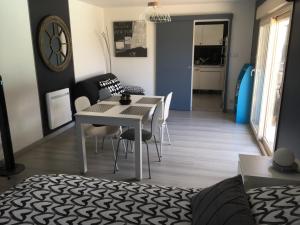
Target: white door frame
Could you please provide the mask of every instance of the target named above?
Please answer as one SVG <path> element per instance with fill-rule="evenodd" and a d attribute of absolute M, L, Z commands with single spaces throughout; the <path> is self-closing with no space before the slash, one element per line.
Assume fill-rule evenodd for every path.
<path fill-rule="evenodd" d="M 228 22 L 228 37 L 231 36 L 231 31 L 230 26 L 231 20 L 227 18 L 223 18 L 225 19 L 204 19 L 194 20 L 193 33 L 193 43 L 192 68 L 191 91 L 191 108 L 193 105 L 193 91 L 194 71 L 194 55 L 195 37 L 195 33 L 196 23 L 199 22 Z M 228 76 L 228 69 L 229 59 L 228 61 L 229 55 L 230 44 L 229 40 L 231 40 L 228 38 L 226 58 L 226 62 L 224 65 L 224 74 L 223 78 L 224 78 L 223 84 L 222 99 L 222 109 L 224 113 L 227 109 L 225 108 L 227 104 L 228 103 L 224 101 L 227 101 L 227 90 L 228 88 L 226 84 Z"/>

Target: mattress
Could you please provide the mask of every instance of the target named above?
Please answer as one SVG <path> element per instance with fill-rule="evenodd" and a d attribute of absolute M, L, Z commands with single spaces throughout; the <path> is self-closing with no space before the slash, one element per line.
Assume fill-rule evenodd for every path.
<path fill-rule="evenodd" d="M 193 189 L 186 189 L 153 185 L 112 181 L 108 180 L 71 175 L 41 175 L 28 178 L 10 190 L 0 195 L 0 224 L 90 224 L 166 224 L 179 225 L 191 224 L 192 216 L 190 203 L 192 196 L 198 191 Z"/>

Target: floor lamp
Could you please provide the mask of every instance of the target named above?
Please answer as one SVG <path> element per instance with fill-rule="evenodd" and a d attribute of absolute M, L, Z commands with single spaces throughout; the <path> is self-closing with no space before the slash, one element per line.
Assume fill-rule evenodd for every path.
<path fill-rule="evenodd" d="M 2 77 L 0 75 L 0 127 L 1 137 L 2 147 L 3 151 L 4 161 L 0 163 L 0 176 L 6 177 L 8 178 L 13 175 L 17 174 L 21 172 L 25 169 L 25 166 L 21 164 L 16 164 L 14 158 L 12 143 L 11 138 L 9 125 L 7 112 L 5 98 L 4 94 Z"/>

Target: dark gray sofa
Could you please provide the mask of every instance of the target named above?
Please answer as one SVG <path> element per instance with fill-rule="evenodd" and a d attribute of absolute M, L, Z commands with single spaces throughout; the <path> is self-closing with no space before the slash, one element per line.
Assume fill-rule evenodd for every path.
<path fill-rule="evenodd" d="M 108 73 L 106 74 L 98 75 L 76 83 L 73 89 L 73 103 L 75 99 L 79 97 L 84 96 L 88 97 L 91 103 L 91 104 L 95 104 L 99 98 L 99 91 L 100 87 L 99 85 L 99 81 L 103 81 L 109 79 L 113 79 L 117 78 L 114 74 Z"/>
<path fill-rule="evenodd" d="M 75 99 L 79 97 L 84 96 L 88 97 L 91 103 L 91 104 L 95 104 L 99 98 L 99 91 L 100 87 L 99 85 L 99 81 L 103 81 L 105 80 L 112 79 L 110 80 L 117 78 L 117 76 L 111 73 L 107 73 L 107 74 L 98 75 L 76 83 L 73 89 L 73 103 Z M 143 92 L 137 93 L 138 92 L 133 92 L 126 90 L 127 93 L 132 94 L 144 94 Z M 143 90 L 142 88 L 139 89 Z"/>

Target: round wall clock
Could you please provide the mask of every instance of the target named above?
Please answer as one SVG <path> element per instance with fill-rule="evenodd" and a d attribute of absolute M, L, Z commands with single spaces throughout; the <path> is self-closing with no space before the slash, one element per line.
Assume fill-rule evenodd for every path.
<path fill-rule="evenodd" d="M 41 56 L 43 60 L 47 67 L 53 71 L 59 72 L 65 70 L 69 64 L 71 59 L 72 53 L 71 37 L 69 29 L 65 23 L 60 17 L 56 16 L 48 16 L 42 21 L 40 26 L 38 40 L 39 38 L 39 48 Z"/>

